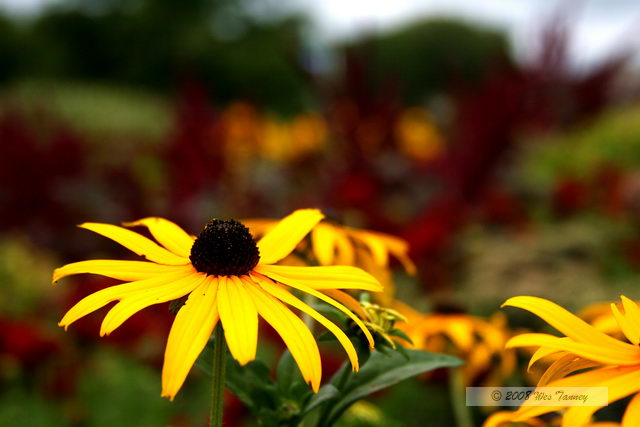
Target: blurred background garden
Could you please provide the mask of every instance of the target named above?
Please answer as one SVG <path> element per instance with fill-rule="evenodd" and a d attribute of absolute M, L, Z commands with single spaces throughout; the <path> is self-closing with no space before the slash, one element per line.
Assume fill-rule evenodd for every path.
<path fill-rule="evenodd" d="M 637 37 L 640 6 L 633 1 L 513 2 L 494 0 L 475 2 L 327 2 L 323 5 L 255 0 L 96 0 L 0 1 L 0 415 L 0 426 L 205 426 L 210 382 L 196 367 L 174 403 L 160 398 L 159 372 L 172 316 L 163 304 L 138 313 L 108 338 L 99 338 L 100 312 L 63 331 L 56 323 L 79 298 L 116 281 L 87 275 L 51 287 L 52 269 L 80 259 L 127 257 L 125 251 L 74 226 L 86 221 L 119 223 L 149 216 L 164 216 L 196 234 L 210 217 L 278 218 L 300 207 L 319 207 L 338 223 L 397 235 L 407 241 L 417 272 L 414 276 L 395 264 L 389 294 L 436 320 L 432 333 L 441 337 L 439 351 L 475 358 L 474 372 L 467 372 L 467 384 L 527 384 L 520 368 L 527 354 L 505 353 L 489 345 L 481 356 L 471 352 L 482 347 L 486 327 L 506 337 L 519 328 L 537 326 L 527 314 L 500 312 L 499 305 L 514 294 L 548 297 L 575 312 L 593 303 L 616 299 L 620 293 L 640 299 L 640 66 Z M 340 423 L 346 426 L 449 426 L 453 415 L 445 376 L 437 373 L 405 382 L 354 407 Z M 253 418 L 235 397 L 228 395 L 225 418 L 228 425 L 253 425 Z M 464 318 L 470 343 L 437 328 L 448 321 L 433 316 Z M 261 348 L 264 358 L 275 357 L 282 347 L 275 333 Z M 338 366 L 343 355 L 324 357 L 327 373 Z M 479 424 L 491 410 L 474 408 L 474 420 Z"/>

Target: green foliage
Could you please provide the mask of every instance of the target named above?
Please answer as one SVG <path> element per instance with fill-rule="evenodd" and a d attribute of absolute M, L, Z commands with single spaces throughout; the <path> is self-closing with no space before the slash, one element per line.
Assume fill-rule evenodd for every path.
<path fill-rule="evenodd" d="M 530 148 L 523 157 L 523 166 L 520 170 L 521 179 L 529 188 L 549 190 L 561 177 L 568 176 L 586 178 L 600 167 L 609 164 L 628 170 L 637 170 L 640 166 L 640 107 L 609 112 L 584 127 L 568 132 L 558 133 L 541 140 L 530 142 Z"/>
<path fill-rule="evenodd" d="M 173 404 L 167 400 L 159 398 L 160 390 L 160 385 L 157 373 L 152 369 L 136 363 L 129 358 L 112 352 L 99 353 L 94 360 L 90 371 L 92 375 L 84 375 L 81 380 L 80 387 L 80 396 L 86 419 L 86 425 L 94 427 L 111 426 L 150 426 L 166 425 Z"/>
<path fill-rule="evenodd" d="M 0 313 L 18 317 L 35 309 L 47 293 L 51 279 L 51 272 L 55 263 L 52 257 L 41 248 L 37 247 L 24 236 L 9 236 L 0 239 L 0 287 L 3 297 L 0 301 Z"/>
<path fill-rule="evenodd" d="M 403 351 L 382 353 L 373 351 L 367 361 L 358 373 L 352 373 L 350 363 L 346 361 L 334 376 L 315 394 L 304 381 L 294 360 L 289 351 L 285 351 L 278 362 L 275 380 L 271 378 L 268 366 L 258 359 L 241 367 L 228 353 L 227 362 L 226 387 L 249 408 L 264 426 L 284 426 L 311 425 L 326 426 L 333 425 L 350 406 L 371 394 L 409 378 L 438 368 L 457 366 L 463 363 L 455 357 L 416 350 L 403 349 Z M 211 341 L 201 355 L 196 364 L 209 374 L 212 346 Z"/>
<path fill-rule="evenodd" d="M 167 92 L 175 89 L 176 84 L 194 79 L 205 84 L 218 100 L 223 102 L 238 98 L 253 100 L 278 112 L 292 112 L 303 107 L 308 97 L 302 66 L 298 64 L 302 19 L 298 17 L 276 18 L 261 21 L 252 15 L 250 2 L 189 0 L 180 2 L 142 0 L 134 3 L 108 0 L 93 2 L 64 3 L 49 8 L 31 22 L 21 24 L 0 18 L 0 36 L 6 36 L 7 44 L 0 40 L 0 65 L 8 61 L 8 67 L 0 67 L 0 82 L 9 82 L 26 78 L 102 82 L 107 81 Z"/>
<path fill-rule="evenodd" d="M 53 112 L 56 117 L 76 131 L 88 136 L 94 144 L 107 146 L 112 153 L 114 139 L 123 138 L 135 138 L 138 145 L 147 141 L 156 142 L 165 138 L 169 132 L 172 124 L 172 112 L 167 102 L 160 97 L 139 89 L 133 89 L 102 84 L 71 82 L 52 82 L 25 80 L 5 89 L 1 94 L 0 110 L 4 105 L 17 106 L 22 110 L 36 114 L 43 110 Z"/>
<path fill-rule="evenodd" d="M 18 386 L 11 386 L 6 383 L 2 385 L 5 390 L 0 395 L 0 425 L 5 426 L 36 427 L 46 426 L 51 427 L 62 427 L 70 425 L 64 419 L 63 415 L 53 402 L 47 401 L 40 395 L 27 391 L 24 387 Z"/>
<path fill-rule="evenodd" d="M 407 379 L 439 368 L 459 366 L 463 363 L 456 357 L 422 351 L 406 349 L 402 352 L 390 352 L 386 354 L 374 351 L 367 362 L 358 373 L 350 375 L 346 379 L 341 375 L 334 376 L 329 383 L 338 387 L 340 393 L 339 397 L 331 406 L 325 425 L 330 425 L 334 422 L 355 402 L 377 391 L 387 388 Z"/>

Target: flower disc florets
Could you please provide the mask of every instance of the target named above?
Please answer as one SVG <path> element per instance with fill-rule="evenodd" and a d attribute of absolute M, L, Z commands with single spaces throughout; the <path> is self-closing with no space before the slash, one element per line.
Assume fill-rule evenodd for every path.
<path fill-rule="evenodd" d="M 250 272 L 260 262 L 259 250 L 248 228 L 239 222 L 233 219 L 226 220 L 212 219 L 207 224 L 195 241 L 191 249 L 190 259 L 192 264 L 197 271 L 210 275 L 221 276 L 241 276 Z"/>

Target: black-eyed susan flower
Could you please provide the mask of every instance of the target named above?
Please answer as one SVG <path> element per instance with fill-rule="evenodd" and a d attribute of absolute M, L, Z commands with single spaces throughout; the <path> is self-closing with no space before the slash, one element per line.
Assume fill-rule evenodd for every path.
<path fill-rule="evenodd" d="M 621 331 L 629 342 L 622 341 L 604 333 L 568 311 L 552 302 L 541 298 L 526 296 L 509 298 L 503 305 L 525 309 L 541 318 L 564 335 L 563 337 L 540 333 L 527 333 L 516 336 L 509 340 L 506 347 L 539 347 L 532 357 L 531 363 L 553 354 L 560 353 L 561 357 L 551 364 L 539 382 L 538 386 L 557 387 L 608 387 L 608 404 L 634 394 L 627 407 L 622 420 L 622 427 L 640 426 L 640 332 L 640 308 L 637 303 L 623 296 L 621 308 L 612 302 L 610 309 Z M 546 413 L 566 409 L 563 415 L 563 426 L 583 426 L 589 424 L 592 416 L 601 406 L 523 406 L 511 414 L 510 421 L 527 420 Z"/>
<path fill-rule="evenodd" d="M 258 338 L 258 318 L 261 317 L 277 331 L 291 352 L 305 380 L 317 392 L 321 379 L 320 353 L 313 336 L 301 319 L 290 310 L 289 306 L 309 315 L 333 333 L 345 349 L 354 370 L 358 370 L 358 359 L 352 343 L 336 325 L 294 295 L 291 289 L 308 294 L 333 306 L 348 316 L 360 327 L 372 346 L 373 338 L 361 320 L 339 301 L 345 294 L 339 289 L 358 289 L 376 292 L 381 291 L 381 286 L 375 278 L 358 268 L 347 266 L 292 267 L 273 265 L 288 255 L 304 237 L 323 217 L 320 211 L 312 209 L 297 210 L 279 222 L 256 243 L 246 226 L 235 220 L 211 220 L 197 237 L 191 236 L 174 223 L 160 218 L 147 218 L 124 225 L 146 227 L 158 243 L 128 229 L 108 224 L 86 223 L 79 226 L 114 240 L 148 261 L 92 260 L 73 263 L 54 270 L 53 283 L 66 276 L 84 273 L 96 274 L 129 282 L 101 290 L 84 298 L 69 310 L 59 324 L 66 328 L 80 318 L 114 301 L 118 301 L 105 316 L 100 331 L 101 336 L 109 334 L 135 313 L 151 305 L 167 302 L 188 296 L 177 314 L 168 338 L 162 375 L 162 396 L 173 398 L 180 389 L 196 359 L 204 347 L 219 319 L 222 325 L 226 342 L 233 357 L 242 365 L 255 358 Z"/>

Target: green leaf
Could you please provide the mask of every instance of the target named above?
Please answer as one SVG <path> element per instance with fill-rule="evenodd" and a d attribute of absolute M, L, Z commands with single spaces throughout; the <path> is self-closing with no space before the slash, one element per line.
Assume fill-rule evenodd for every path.
<path fill-rule="evenodd" d="M 326 384 L 319 389 L 318 393 L 313 394 L 313 395 L 304 408 L 302 414 L 304 416 L 323 403 L 336 397 L 339 395 L 339 390 L 334 386 L 330 384 Z"/>
<path fill-rule="evenodd" d="M 392 329 L 388 334 L 399 338 L 411 344 L 413 344 L 413 342 L 409 336 L 403 331 L 399 329 Z"/>
<path fill-rule="evenodd" d="M 306 385 L 296 363 L 289 350 L 285 350 L 278 363 L 276 371 L 276 381 L 278 388 L 283 395 L 290 396 L 292 391 L 297 384 L 301 383 Z"/>
<path fill-rule="evenodd" d="M 383 354 L 378 351 L 373 351 L 369 359 L 360 371 L 351 375 L 340 389 L 341 397 L 333 406 L 327 425 L 332 425 L 348 407 L 357 401 L 375 392 L 393 385 L 408 378 L 439 368 L 446 367 L 460 366 L 463 362 L 456 357 L 417 350 L 406 350 L 405 355 L 395 352 L 391 352 L 387 355 Z"/>

